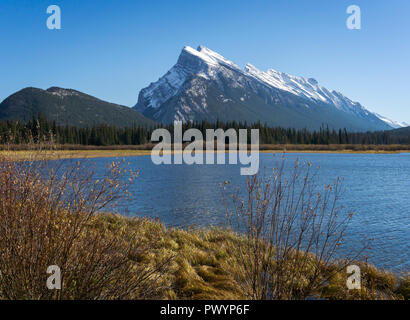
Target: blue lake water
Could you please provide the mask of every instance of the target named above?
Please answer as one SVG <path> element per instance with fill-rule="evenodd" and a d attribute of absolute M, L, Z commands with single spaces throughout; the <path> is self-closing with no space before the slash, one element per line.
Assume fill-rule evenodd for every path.
<path fill-rule="evenodd" d="M 302 161 L 310 161 L 314 167 L 320 166 L 319 174 L 321 184 L 331 183 L 338 177 L 344 177 L 343 185 L 345 189 L 341 202 L 348 210 L 356 213 L 349 228 L 347 239 L 351 246 L 359 245 L 363 234 L 374 238 L 369 261 L 380 267 L 400 272 L 410 270 L 410 154 L 304 154 L 286 154 L 287 163 L 294 162 L 297 157 Z M 158 218 L 168 226 L 186 227 L 193 226 L 205 227 L 211 225 L 226 226 L 226 218 L 219 183 L 227 180 L 236 185 L 243 185 L 246 178 L 239 175 L 240 165 L 154 165 L 149 156 L 127 157 L 133 168 L 140 170 L 140 175 L 131 188 L 132 198 L 118 204 L 116 208 L 118 212 L 128 215 L 146 216 Z M 273 167 L 277 163 L 278 157 L 271 154 L 260 154 L 260 169 Z M 103 168 L 113 158 L 100 158 L 86 161 L 95 162 L 96 168 Z"/>

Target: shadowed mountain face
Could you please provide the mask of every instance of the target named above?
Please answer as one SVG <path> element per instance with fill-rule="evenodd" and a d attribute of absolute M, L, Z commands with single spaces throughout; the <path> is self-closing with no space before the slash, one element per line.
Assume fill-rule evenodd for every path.
<path fill-rule="evenodd" d="M 135 125 L 150 126 L 154 125 L 153 121 L 145 117 L 138 112 L 130 108 L 103 101 L 91 96 L 72 89 L 65 89 L 54 87 L 44 90 L 30 87 L 13 94 L 4 100 L 0 105 L 0 120 L 17 120 L 26 121 L 38 116 L 39 112 L 50 121 L 56 121 L 56 124 L 82 127 L 91 126 L 94 124 L 104 124 L 113 125 L 118 127 Z"/>
<path fill-rule="evenodd" d="M 205 47 L 200 46 L 197 50 L 190 47 L 185 47 L 180 54 L 177 64 L 156 82 L 141 90 L 135 109 L 151 119 L 164 123 L 170 123 L 175 120 L 188 121 L 202 120 L 213 121 L 247 121 L 248 123 L 260 121 L 271 126 L 317 129 L 326 124 L 331 128 L 345 128 L 355 131 L 387 130 L 399 125 L 365 109 L 360 103 L 354 102 L 336 91 L 331 91 L 319 85 L 315 79 L 298 77 L 273 70 L 264 72 L 249 64 L 243 69 L 227 59 Z"/>

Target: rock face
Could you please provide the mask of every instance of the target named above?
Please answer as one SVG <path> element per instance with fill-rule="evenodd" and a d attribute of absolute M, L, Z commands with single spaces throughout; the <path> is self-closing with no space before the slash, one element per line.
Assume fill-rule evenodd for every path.
<path fill-rule="evenodd" d="M 333 128 L 346 128 L 353 131 L 384 130 L 400 126 L 401 125 L 367 110 L 360 103 L 352 101 L 338 92 L 329 90 L 321 86 L 316 79 L 294 76 L 273 70 L 262 71 L 249 64 L 243 69 L 219 54 L 201 45 L 197 50 L 186 46 L 182 51 L 176 64 L 162 77 L 156 82 L 141 90 L 135 109 L 153 120 L 164 123 L 170 123 L 175 120 L 188 121 L 196 121 L 205 120 L 213 122 L 217 120 L 226 121 L 245 121 L 249 123 L 260 121 L 271 126 L 317 129 L 324 125 Z"/>
<path fill-rule="evenodd" d="M 133 109 L 104 101 L 75 90 L 52 87 L 46 90 L 30 87 L 21 90 L 13 94 L 4 100 L 0 105 L 0 120 L 17 120 L 26 121 L 38 116 L 39 112 L 50 121 L 56 121 L 56 124 L 82 127 L 91 126 L 95 124 L 106 124 L 120 127 L 137 125 L 146 126 L 154 126 L 154 122 Z"/>

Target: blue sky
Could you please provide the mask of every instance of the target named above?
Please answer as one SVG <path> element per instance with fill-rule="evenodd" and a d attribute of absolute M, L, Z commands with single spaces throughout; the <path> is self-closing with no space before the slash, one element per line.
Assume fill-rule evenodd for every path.
<path fill-rule="evenodd" d="M 182 48 L 186 45 L 194 47 L 203 44 L 241 66 L 249 62 L 261 69 L 271 68 L 296 75 L 316 78 L 322 85 L 339 91 L 370 109 L 396 120 L 410 122 L 410 1 L 406 0 L 313 0 L 309 1 L 295 0 L 247 0 L 166 0 L 149 1 L 127 0 L 1 0 L 0 5 L 0 100 L 27 86 L 46 88 L 56 86 L 76 89 L 109 101 L 130 106 L 135 105 L 139 90 L 160 77 L 175 63 Z M 346 8 L 352 4 L 360 5 L 362 13 L 362 30 L 348 30 L 346 26 Z M 47 7 L 53 4 L 59 5 L 62 12 L 62 30 L 48 30 L 46 26 Z"/>

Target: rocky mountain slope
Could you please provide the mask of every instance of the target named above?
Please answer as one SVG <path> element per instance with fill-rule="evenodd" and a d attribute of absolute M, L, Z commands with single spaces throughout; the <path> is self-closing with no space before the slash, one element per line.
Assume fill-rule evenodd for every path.
<path fill-rule="evenodd" d="M 161 78 L 140 91 L 137 103 L 134 108 L 153 120 L 164 123 L 169 123 L 175 120 L 190 121 L 200 120 L 215 121 L 242 121 L 253 122 L 260 121 L 271 126 L 316 129 L 323 125 L 333 128 L 345 128 L 356 131 L 379 130 L 388 130 L 401 125 L 369 111 L 359 103 L 351 100 L 338 92 L 329 90 L 318 83 L 315 79 L 294 76 L 273 70 L 262 71 L 249 64 L 243 69 L 219 54 L 201 45 L 197 50 L 186 46 L 182 51 L 176 64 Z"/>

